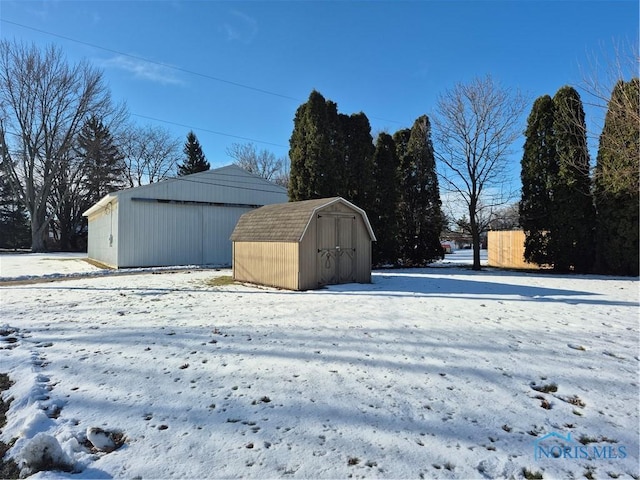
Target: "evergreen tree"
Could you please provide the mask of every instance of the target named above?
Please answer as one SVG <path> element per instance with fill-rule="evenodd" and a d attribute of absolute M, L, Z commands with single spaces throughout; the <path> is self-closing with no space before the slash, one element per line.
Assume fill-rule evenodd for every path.
<path fill-rule="evenodd" d="M 31 238 L 30 223 L 27 215 L 13 191 L 6 175 L 2 174 L 0 177 L 0 248 L 12 249 L 25 248 L 30 248 Z"/>
<path fill-rule="evenodd" d="M 597 253 L 596 258 L 596 269 L 599 273 L 637 276 L 639 272 L 639 208 L 640 146 L 640 126 L 627 106 L 637 109 L 640 102 L 640 80 L 635 78 L 628 82 L 619 81 L 613 89 L 600 141 L 597 159 L 594 194 L 597 213 L 596 232 Z"/>
<path fill-rule="evenodd" d="M 78 137 L 76 153 L 80 157 L 84 172 L 83 179 L 84 201 L 89 207 L 107 194 L 123 187 L 125 183 L 124 179 L 125 171 L 124 157 L 117 146 L 107 126 L 98 118 L 92 117 L 84 125 Z"/>
<path fill-rule="evenodd" d="M 395 143 L 390 135 L 382 132 L 377 138 L 373 160 L 373 185 L 374 197 L 368 215 L 378 242 L 373 242 L 372 255 L 373 263 L 377 265 L 388 264 L 396 265 L 398 261 L 398 240 L 397 236 L 398 226 L 397 208 L 399 195 L 398 174 L 398 159 Z"/>
<path fill-rule="evenodd" d="M 589 172 L 589 156 L 587 148 L 585 118 L 582 102 L 577 91 L 573 87 L 565 86 L 560 89 L 553 98 L 555 111 L 553 128 L 556 144 L 556 155 L 558 166 L 558 173 L 552 188 L 553 208 L 551 216 L 551 227 L 549 243 L 549 252 L 553 261 L 554 268 L 559 271 L 588 272 L 592 266 L 594 257 L 594 227 L 595 217 Z"/>
<path fill-rule="evenodd" d="M 369 120 L 363 112 L 348 116 L 340 114 L 341 126 L 341 136 L 343 147 L 342 155 L 343 163 L 343 178 L 344 184 L 341 191 L 344 197 L 366 211 L 370 211 L 373 201 L 373 157 L 375 149 L 373 142 Z"/>
<path fill-rule="evenodd" d="M 407 139 L 406 132 L 398 132 L 397 136 L 401 141 L 399 148 L 405 152 L 400 158 L 400 202 L 398 212 L 399 223 L 400 251 L 404 263 L 410 265 L 423 265 L 443 256 L 440 237 L 444 219 L 442 212 L 433 146 L 431 138 L 431 126 L 428 118 L 425 114 L 415 121 Z"/>
<path fill-rule="evenodd" d="M 184 163 L 178 166 L 178 177 L 210 170 L 210 165 L 204 155 L 200 144 L 194 132 L 190 131 L 187 135 L 187 140 L 185 143 L 183 150 L 187 158 L 185 159 Z"/>
<path fill-rule="evenodd" d="M 64 162 L 64 166 L 60 169 L 54 185 L 57 195 L 61 198 L 56 217 L 53 222 L 53 230 L 59 244 L 58 248 L 65 251 L 85 250 L 88 230 L 87 219 L 81 214 L 107 194 L 124 187 L 125 164 L 123 156 L 120 152 L 107 126 L 97 116 L 91 116 L 83 125 L 77 136 L 73 154 Z M 71 180 L 76 176 L 73 171 L 80 171 L 76 181 Z"/>
<path fill-rule="evenodd" d="M 343 145 L 340 133 L 339 120 L 336 104 L 327 100 L 318 92 L 314 90 L 310 95 L 308 101 L 300 106 L 295 113 L 294 127 L 290 141 L 289 157 L 291 164 L 290 168 L 289 195 L 290 201 L 296 201 L 334 196 L 340 194 L 342 183 L 342 174 L 339 160 Z"/>
<path fill-rule="evenodd" d="M 395 146 L 398 168 L 397 172 L 398 194 L 395 215 L 397 220 L 396 243 L 397 250 L 395 256 L 399 263 L 403 264 L 406 263 L 407 255 L 412 249 L 412 243 L 413 233 L 415 230 L 412 224 L 411 207 L 411 197 L 408 190 L 411 177 L 411 170 L 410 159 L 407 154 L 408 144 L 411 133 L 411 129 L 405 128 L 395 132 L 392 138 Z"/>
<path fill-rule="evenodd" d="M 555 180 L 558 170 L 556 160 L 555 140 L 553 132 L 554 116 L 554 104 L 550 96 L 544 95 L 535 100 L 529 117 L 525 137 L 524 152 L 521 164 L 522 196 L 519 207 L 520 224 L 525 232 L 525 259 L 538 265 L 551 264 L 553 260 L 548 257 L 548 234 L 551 228 L 552 193 L 551 186 Z"/>

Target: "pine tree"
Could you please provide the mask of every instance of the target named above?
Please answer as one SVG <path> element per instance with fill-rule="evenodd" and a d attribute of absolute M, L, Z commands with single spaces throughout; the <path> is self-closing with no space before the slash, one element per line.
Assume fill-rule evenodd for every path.
<path fill-rule="evenodd" d="M 53 226 L 61 250 L 82 250 L 87 247 L 85 241 L 88 230 L 87 220 L 82 214 L 88 208 L 107 194 L 124 186 L 124 158 L 117 147 L 109 130 L 98 117 L 92 116 L 85 122 L 77 136 L 73 154 L 66 161 L 64 167 L 60 169 L 54 187 L 61 199 Z M 77 169 L 81 174 L 75 175 Z"/>
<path fill-rule="evenodd" d="M 340 195 L 343 179 L 339 159 L 342 155 L 342 142 L 337 106 L 334 102 L 328 101 L 318 92 L 314 90 L 310 95 L 308 100 L 297 109 L 294 121 L 294 127 L 290 141 L 289 157 L 291 164 L 290 168 L 289 195 L 290 201 L 296 201 Z"/>
<path fill-rule="evenodd" d="M 367 212 L 378 241 L 373 243 L 372 255 L 373 263 L 377 265 L 390 264 L 395 265 L 398 261 L 398 220 L 397 213 L 399 193 L 398 170 L 398 159 L 395 143 L 390 135 L 382 132 L 377 138 L 373 160 L 373 184 L 374 198 L 369 210 Z"/>
<path fill-rule="evenodd" d="M 637 121 L 637 111 L 640 100 L 640 80 L 635 78 L 628 82 L 618 81 L 612 92 L 600 141 L 597 159 L 594 194 L 597 213 L 596 232 L 597 253 L 596 258 L 596 269 L 598 273 L 637 276 L 639 272 L 639 207 L 640 149 L 640 126 Z"/>
<path fill-rule="evenodd" d="M 183 151 L 187 158 L 185 159 L 184 163 L 178 166 L 178 176 L 183 176 L 210 170 L 210 165 L 204 155 L 200 144 L 194 132 L 190 131 L 187 135 L 187 140 L 185 143 Z"/>
<path fill-rule="evenodd" d="M 444 219 L 442 212 L 433 146 L 431 138 L 431 127 L 427 115 L 417 118 L 407 138 L 406 130 L 396 133 L 396 145 L 399 152 L 400 199 L 398 211 L 400 246 L 400 253 L 404 263 L 410 265 L 423 265 L 441 257 L 442 251 L 440 236 Z"/>
<path fill-rule="evenodd" d="M 552 187 L 553 209 L 551 217 L 552 222 L 549 243 L 549 252 L 553 261 L 554 269 L 561 271 L 568 271 L 572 269 L 576 272 L 581 273 L 589 271 L 594 261 L 594 227 L 595 217 L 589 172 L 589 156 L 587 147 L 585 117 L 581 99 L 577 91 L 573 87 L 565 86 L 558 91 L 553 99 L 555 109 L 553 126 L 556 145 L 556 156 L 558 164 L 558 174 Z"/>
<path fill-rule="evenodd" d="M 12 189 L 6 175 L 2 174 L 0 177 L 0 248 L 14 249 L 30 247 L 31 239 L 30 223 L 27 215 Z"/>
<path fill-rule="evenodd" d="M 109 130 L 99 118 L 92 117 L 84 125 L 78 137 L 78 145 L 76 152 L 80 158 L 84 169 L 83 184 L 85 192 L 84 199 L 90 206 L 109 193 L 121 189 L 124 183 L 125 166 L 123 162 L 124 157 L 118 148 Z"/>
<path fill-rule="evenodd" d="M 553 263 L 548 254 L 548 234 L 551 227 L 550 218 L 552 207 L 552 193 L 551 186 L 558 172 L 556 159 L 555 140 L 553 132 L 554 116 L 554 102 L 548 94 L 537 98 L 529 116 L 525 137 L 524 152 L 521 164 L 522 196 L 519 207 L 520 224 L 525 232 L 525 260 L 541 265 Z"/>

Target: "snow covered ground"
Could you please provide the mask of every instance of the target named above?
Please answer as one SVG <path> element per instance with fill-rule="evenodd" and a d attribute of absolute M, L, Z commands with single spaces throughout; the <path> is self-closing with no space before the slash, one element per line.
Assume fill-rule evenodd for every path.
<path fill-rule="evenodd" d="M 375 271 L 371 285 L 347 284 L 302 293 L 235 284 L 215 285 L 214 278 L 230 275 L 230 270 L 187 269 L 177 272 L 152 270 L 135 275 L 96 274 L 99 270 L 72 256 L 2 255 L 0 263 L 0 369 L 15 382 L 1 397 L 13 398 L 0 439 L 6 443 L 17 438 L 9 454 L 24 466 L 41 464 L 45 450 L 51 453 L 47 468 L 55 461 L 69 472 L 42 471 L 33 478 L 505 478 L 541 473 L 544 478 L 638 478 L 639 338 L 639 279 L 523 273 L 493 270 L 473 272 L 465 266 L 471 251 L 459 251 L 429 269 Z M 76 274 L 66 281 L 6 283 L 8 279 L 56 278 Z M 94 449 L 88 439 L 109 451 Z"/>

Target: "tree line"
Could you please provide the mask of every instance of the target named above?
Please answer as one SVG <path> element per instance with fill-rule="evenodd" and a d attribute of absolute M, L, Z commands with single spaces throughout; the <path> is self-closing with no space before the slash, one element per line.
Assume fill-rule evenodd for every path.
<path fill-rule="evenodd" d="M 382 132 L 373 140 L 368 119 L 363 112 L 350 115 L 339 113 L 336 104 L 314 90 L 296 112 L 289 154 L 291 161 L 289 196 L 292 201 L 340 195 L 366 211 L 378 240 L 373 247 L 373 260 L 376 265 L 386 264 L 408 266 L 424 265 L 444 255 L 439 238 L 448 221 L 443 213 L 440 192 L 440 178 L 445 189 L 455 194 L 466 206 L 469 220 L 464 222 L 473 246 L 473 269 L 480 269 L 480 235 L 495 218 L 496 209 L 505 203 L 506 196 L 500 189 L 508 163 L 510 147 L 519 134 L 517 121 L 525 106 L 525 99 L 521 94 L 502 87 L 489 76 L 466 83 L 459 83 L 439 96 L 434 123 L 434 134 L 430 117 L 424 115 L 416 119 L 412 127 L 399 130 L 393 134 Z M 433 136 L 437 139 L 438 149 L 434 148 Z"/>
<path fill-rule="evenodd" d="M 536 99 L 528 118 L 523 157 L 521 163 L 522 195 L 520 206 L 520 223 L 525 232 L 525 259 L 535 264 L 551 266 L 555 271 L 585 273 L 589 272 L 624 275 L 639 275 L 639 234 L 640 120 L 638 114 L 640 98 L 640 84 L 637 77 L 628 81 L 618 80 L 611 94 L 602 132 L 600 136 L 595 169 L 592 174 L 587 142 L 584 107 L 579 94 L 573 87 L 566 86 L 559 89 L 553 98 L 546 94 Z"/>
<path fill-rule="evenodd" d="M 306 102 L 296 110 L 289 154 L 291 165 L 288 189 L 290 202 L 327 197 L 341 196 L 366 211 L 377 237 L 372 253 L 374 264 L 384 264 L 414 266 L 424 265 L 443 255 L 440 241 L 443 219 L 429 118 L 425 115 L 418 118 L 411 129 L 402 129 L 392 134 L 380 133 L 374 143 L 368 118 L 362 112 L 349 115 L 339 113 L 336 103 L 323 97 L 320 92 L 313 90 Z"/>
<path fill-rule="evenodd" d="M 341 114 L 336 105 L 316 91 L 296 110 L 288 160 L 248 145 L 233 144 L 226 152 L 234 162 L 251 172 L 287 187 L 291 201 L 340 195 L 366 211 L 378 238 L 373 253 L 375 264 L 422 266 L 441 256 L 440 235 L 448 221 L 443 214 L 440 188 L 459 195 L 469 214 L 457 222 L 468 233 L 474 246 L 474 269 L 479 269 L 480 233 L 496 223 L 495 212 L 501 209 L 512 217 L 513 208 L 505 209 L 504 175 L 509 166 L 512 144 L 520 135 L 519 119 L 528 101 L 488 76 L 457 84 L 439 96 L 434 115 L 418 117 L 412 127 L 373 136 L 365 113 Z M 181 142 L 160 127 L 135 125 L 127 121 L 126 108 L 113 102 L 100 72 L 85 61 L 68 65 L 60 49 L 53 46 L 43 49 L 3 40 L 0 48 L 0 248 L 30 246 L 33 252 L 44 251 L 52 231 L 60 249 L 79 248 L 87 227 L 82 212 L 111 191 L 210 169 L 195 133 L 189 132 L 180 153 Z M 521 168 L 522 190 L 518 216 L 526 235 L 526 260 L 562 271 L 638 274 L 638 204 L 639 152 L 638 78 L 627 82 L 620 80 L 608 97 L 605 124 L 601 134 L 595 169 L 591 169 L 582 102 L 575 88 L 563 86 L 554 97 L 542 96 L 534 102 L 527 124 Z"/>

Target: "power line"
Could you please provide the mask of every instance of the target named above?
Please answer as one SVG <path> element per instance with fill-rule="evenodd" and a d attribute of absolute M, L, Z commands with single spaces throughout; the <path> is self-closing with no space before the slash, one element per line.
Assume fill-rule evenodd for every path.
<path fill-rule="evenodd" d="M 188 125 L 166 120 L 156 118 L 139 114 L 132 113 L 133 116 L 159 122 L 182 127 L 187 128 L 193 130 L 201 131 L 214 134 L 238 139 L 245 140 L 257 143 L 269 145 L 274 146 L 287 148 L 289 146 L 280 144 L 259 140 L 247 137 L 240 136 L 198 127 L 193 127 Z"/>
<path fill-rule="evenodd" d="M 8 20 L 0 18 L 0 22 L 2 22 L 47 35 L 48 35 L 94 48 L 152 64 L 184 73 L 246 89 L 265 94 L 298 102 L 304 102 L 304 100 L 279 93 L 224 79 L 210 75 L 171 65 L 161 62 L 148 59 L 137 55 L 129 54 L 113 49 L 105 47 L 59 34 L 47 31 Z M 369 118 L 401 125 L 404 123 L 398 121 L 375 116 Z"/>
<path fill-rule="evenodd" d="M 157 65 L 166 68 L 224 83 L 238 87 L 294 101 L 301 101 L 300 99 L 263 89 L 209 75 L 178 67 L 161 62 L 152 60 L 139 56 L 125 53 L 117 50 L 104 47 L 94 44 L 40 29 L 15 22 L 4 19 L 0 19 L 0 21 L 9 24 L 66 40 L 101 50 Z"/>

